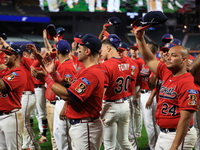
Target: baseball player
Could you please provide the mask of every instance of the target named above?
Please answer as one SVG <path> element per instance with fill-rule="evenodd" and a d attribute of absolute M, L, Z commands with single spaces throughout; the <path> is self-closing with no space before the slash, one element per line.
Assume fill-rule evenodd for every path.
<path fill-rule="evenodd" d="M 63 119 L 63 115 L 64 117 L 66 115 L 62 113 L 66 111 L 65 108 L 66 104 L 65 103 L 62 99 L 58 97 L 58 99 L 55 105 L 53 124 L 53 133 L 56 143 L 58 149 L 60 150 L 64 150 L 71 149 L 70 146 L 70 142 L 68 133 L 69 127 L 69 125 L 65 117 Z M 70 46 L 68 42 L 64 40 L 61 40 L 56 43 L 57 52 L 56 50 L 56 52 L 59 62 L 60 62 L 57 68 L 57 72 L 59 73 L 61 78 L 65 81 L 71 82 L 76 72 L 74 65 L 73 60 L 70 59 Z M 59 81 L 60 84 L 64 85 L 63 80 Z M 49 88 L 48 92 L 50 90 Z"/>
<path fill-rule="evenodd" d="M 30 66 L 33 64 L 34 60 L 30 58 L 24 57 L 22 57 L 21 66 L 24 70 L 26 74 L 27 80 L 27 82 L 24 88 L 24 89 L 21 101 L 22 105 L 22 109 L 20 111 L 22 112 L 24 119 L 24 131 L 22 135 L 23 141 L 22 149 L 26 149 L 30 148 L 38 150 L 40 148 L 37 142 L 36 141 L 35 135 L 33 131 L 31 126 L 30 125 L 30 117 L 36 105 L 36 99 L 34 89 L 34 83 L 35 79 L 31 74 L 30 70 Z"/>
<path fill-rule="evenodd" d="M 21 137 L 23 130 L 24 120 L 22 114 L 19 110 L 20 108 L 21 110 L 21 99 L 22 93 L 26 84 L 26 75 L 24 71 L 20 65 L 22 54 L 22 50 L 16 45 L 8 45 L 1 37 L 0 40 L 0 45 L 4 45 L 5 49 L 0 49 L 5 52 L 4 59 L 4 64 L 5 64 L 7 68 L 0 71 L 0 95 L 1 99 L 0 106 L 0 123 L 1 121 L 0 128 L 0 149 L 13 150 L 21 150 Z"/>
<path fill-rule="evenodd" d="M 170 49 L 166 61 L 166 66 L 159 62 L 153 55 L 150 51 L 145 42 L 144 37 L 144 30 L 140 30 L 140 26 L 139 28 L 133 30 L 134 35 L 136 36 L 136 40 L 138 44 L 140 52 L 144 60 L 151 70 L 153 72 L 157 75 L 157 77 L 163 81 L 161 88 L 159 92 L 159 97 L 157 106 L 156 117 L 156 122 L 159 126 L 161 131 L 158 138 L 155 149 L 158 150 L 187 149 L 192 149 L 196 140 L 196 131 L 193 125 L 193 113 L 197 110 L 199 98 L 199 90 L 193 82 L 194 80 L 190 73 L 187 73 L 186 68 L 188 56 L 188 50 L 181 46 L 175 46 Z"/>
<path fill-rule="evenodd" d="M 134 122 L 133 120 L 134 124 L 135 132 L 136 137 L 141 137 L 142 123 L 142 114 L 141 107 L 140 94 L 141 96 L 140 92 L 140 88 L 141 78 L 138 74 L 136 81 L 136 85 L 133 97 L 134 116 Z M 140 72 L 144 63 L 143 59 L 139 57 L 139 52 L 137 44 L 133 42 L 132 44 L 131 42 L 129 54 L 131 59 L 138 65 L 139 72 Z"/>
<path fill-rule="evenodd" d="M 34 88 L 36 99 L 36 110 L 37 112 L 36 117 L 38 121 L 38 125 L 40 132 L 40 134 L 41 138 L 40 138 L 38 143 L 43 143 L 47 141 L 47 137 L 46 137 L 48 126 L 47 115 L 46 110 L 46 106 L 45 89 L 46 91 L 44 84 L 44 82 L 36 79 L 35 78 L 34 83 L 35 83 Z M 35 48 L 36 46 L 37 51 L 41 53 L 41 47 L 39 45 L 35 44 Z"/>
<path fill-rule="evenodd" d="M 141 101 L 141 106 L 143 114 L 145 128 L 148 136 L 148 143 L 151 150 L 154 150 L 155 148 L 157 138 L 158 134 L 157 130 L 156 129 L 156 124 L 154 120 L 154 113 L 153 113 L 156 106 L 156 100 L 154 96 L 155 95 L 151 95 L 152 91 L 149 87 L 148 85 L 149 77 L 151 73 L 151 72 L 146 64 L 144 64 L 142 69 L 141 70 L 139 74 L 141 76 L 142 80 L 141 85 L 140 83 Z M 156 54 L 158 47 L 156 44 L 152 43 L 148 43 L 148 46 L 152 53 L 153 53 L 154 57 L 156 57 Z M 153 101 L 153 103 L 152 107 L 148 107 L 148 109 L 146 109 L 146 103 L 149 101 Z"/>
<path fill-rule="evenodd" d="M 52 75 L 45 75 L 45 81 L 50 88 L 62 99 L 67 101 L 66 117 L 68 118 L 71 125 L 69 132 L 70 136 L 72 140 L 72 147 L 77 150 L 86 149 L 94 149 L 96 150 L 100 148 L 102 141 L 102 123 L 99 117 L 100 117 L 104 87 L 104 73 L 101 68 L 97 61 L 98 59 L 98 54 L 101 47 L 101 41 L 95 36 L 91 34 L 86 34 L 82 39 L 79 46 L 78 50 L 78 59 L 85 65 L 85 69 L 84 69 L 77 74 L 76 75 L 70 87 L 66 89 L 65 87 L 55 82 L 54 80 L 58 80 L 58 77 L 52 77 Z M 47 70 L 51 70 L 47 65 L 46 67 Z"/>
<path fill-rule="evenodd" d="M 124 42 L 120 42 L 118 49 L 119 54 L 122 58 L 123 57 L 128 60 L 130 65 L 131 65 L 131 70 L 132 70 L 131 74 L 132 78 L 130 82 L 130 85 L 128 89 L 129 93 L 128 95 L 130 102 L 129 101 L 130 105 L 130 115 L 129 132 L 129 140 L 134 148 L 137 149 L 138 147 L 138 146 L 134 130 L 134 116 L 133 99 L 134 92 L 135 90 L 136 82 L 139 71 L 138 65 L 129 57 L 128 58 L 128 53 L 130 49 L 128 44 Z"/>
<path fill-rule="evenodd" d="M 122 149 L 128 149 L 132 150 L 134 149 L 131 145 L 128 139 L 128 134 L 129 122 L 130 112 L 128 96 L 128 92 L 129 84 L 131 80 L 131 66 L 128 61 L 124 58 L 120 57 L 117 51 L 121 40 L 116 34 L 111 34 L 102 41 L 101 56 L 105 61 L 101 65 L 105 73 L 105 85 L 106 89 L 104 98 L 103 102 L 103 106 L 101 116 L 103 122 L 104 134 L 103 141 L 105 149 L 115 149 L 117 140 L 118 141 Z"/>
<path fill-rule="evenodd" d="M 58 150 L 55 139 L 53 133 L 53 127 L 54 117 L 54 113 L 56 101 L 56 96 L 54 92 L 47 86 L 45 92 L 45 96 L 47 100 L 46 107 L 47 117 L 49 130 L 51 134 L 51 140 L 52 146 L 52 150 Z M 32 66 L 32 67 L 37 68 L 37 67 L 39 64 L 40 63 L 35 61 Z M 56 66 L 58 66 L 59 62 L 57 61 L 55 61 Z M 40 71 L 38 70 L 37 69 L 38 73 L 38 75 Z M 43 138 L 43 142 L 45 139 L 46 138 Z M 40 140 L 42 138 L 41 136 Z"/>

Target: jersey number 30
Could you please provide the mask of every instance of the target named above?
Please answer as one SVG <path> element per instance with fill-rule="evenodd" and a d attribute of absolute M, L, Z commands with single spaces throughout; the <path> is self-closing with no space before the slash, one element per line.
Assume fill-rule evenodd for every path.
<path fill-rule="evenodd" d="M 123 90 L 124 92 L 128 91 L 128 88 L 130 83 L 131 77 L 129 76 L 125 77 L 127 78 L 119 77 L 116 79 L 116 82 L 118 86 L 114 88 L 114 92 L 117 94 L 120 94 Z"/>

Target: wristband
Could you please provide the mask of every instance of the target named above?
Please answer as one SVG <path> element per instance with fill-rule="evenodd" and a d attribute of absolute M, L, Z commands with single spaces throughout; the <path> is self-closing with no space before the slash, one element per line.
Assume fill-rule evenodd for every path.
<path fill-rule="evenodd" d="M 50 74 L 49 74 L 45 76 L 44 79 L 46 84 L 51 88 L 52 88 L 53 84 L 57 83 L 52 79 L 52 78 Z"/>
<path fill-rule="evenodd" d="M 57 83 L 61 82 L 62 78 L 61 78 L 59 73 L 57 71 L 52 74 L 51 75 L 51 76 L 55 82 L 59 82 Z"/>

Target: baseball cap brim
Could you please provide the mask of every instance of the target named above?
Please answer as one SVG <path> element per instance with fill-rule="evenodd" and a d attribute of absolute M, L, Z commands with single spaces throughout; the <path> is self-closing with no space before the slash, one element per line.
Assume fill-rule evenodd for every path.
<path fill-rule="evenodd" d="M 112 23 L 110 24 L 111 23 L 106 23 L 105 25 L 106 27 L 114 25 Z"/>
<path fill-rule="evenodd" d="M 118 50 L 122 50 L 125 51 L 128 50 L 122 47 L 118 47 Z"/>
<path fill-rule="evenodd" d="M 4 49 L 0 49 L 0 51 L 1 51 L 12 54 L 16 54 L 16 53 L 10 50 Z"/>
<path fill-rule="evenodd" d="M 75 41 L 80 44 L 83 44 L 84 45 L 83 41 L 82 40 L 82 39 Z"/>
<path fill-rule="evenodd" d="M 77 43 L 81 43 L 83 41 L 79 38 L 74 38 L 74 41 Z"/>

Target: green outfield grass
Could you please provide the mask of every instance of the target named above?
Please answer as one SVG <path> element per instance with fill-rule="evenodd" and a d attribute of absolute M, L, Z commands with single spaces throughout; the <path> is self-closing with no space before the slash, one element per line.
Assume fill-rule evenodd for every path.
<path fill-rule="evenodd" d="M 120 7 L 121 12 L 136 12 L 140 9 L 143 8 L 143 9 L 147 8 L 146 3 L 147 2 L 143 0 L 144 5 L 142 6 L 137 6 L 138 0 L 133 0 L 129 1 L 121 0 Z M 62 0 L 61 3 L 61 11 L 65 11 L 78 12 L 88 12 L 88 3 L 87 5 L 86 0 L 79 0 L 78 3 L 73 5 L 74 6 L 73 8 L 69 8 L 67 4 L 66 5 L 66 0 Z M 173 10 L 168 8 L 167 4 L 167 0 L 163 0 L 163 11 L 166 13 L 172 13 L 176 12 L 181 8 L 177 7 L 172 1 L 171 4 L 172 4 L 174 8 Z M 106 1 L 102 1 L 102 7 L 106 8 L 107 4 Z M 176 0 L 182 5 L 184 4 L 184 0 Z M 44 4 L 45 6 L 48 6 L 47 0 Z M 45 11 L 49 12 L 48 11 L 47 7 L 46 7 Z M 99 10 L 94 10 L 97 12 L 99 12 Z M 128 7 L 129 5 L 129 9 Z"/>
<path fill-rule="evenodd" d="M 148 143 L 146 131 L 144 126 L 143 124 L 142 131 L 142 135 L 139 139 L 138 137 L 139 150 L 143 150 L 144 148 L 148 147 L 147 144 Z M 48 141 L 44 143 L 40 144 L 41 148 L 41 150 L 50 150 L 52 149 L 51 145 L 51 141 L 50 134 L 48 131 L 47 135 Z M 34 124 L 33 129 L 35 133 L 37 141 L 38 141 L 40 137 L 38 136 L 39 132 L 38 126 L 36 118 L 34 118 Z M 102 145 L 101 150 L 103 150 L 103 146 Z"/>

